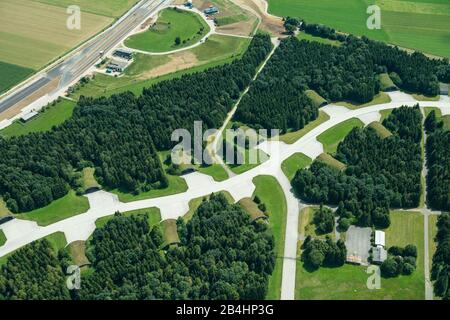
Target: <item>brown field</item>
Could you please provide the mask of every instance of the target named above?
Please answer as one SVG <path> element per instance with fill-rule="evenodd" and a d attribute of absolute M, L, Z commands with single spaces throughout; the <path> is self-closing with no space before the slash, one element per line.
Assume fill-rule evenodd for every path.
<path fill-rule="evenodd" d="M 112 18 L 84 12 L 81 13 L 81 30 L 69 30 L 66 25 L 68 15 L 65 7 L 51 5 L 27 0 L 2 0 L 0 3 L 0 11 L 2 17 L 0 21 L 0 60 L 9 63 L 38 70 L 76 46 L 102 30 L 114 20 Z"/>

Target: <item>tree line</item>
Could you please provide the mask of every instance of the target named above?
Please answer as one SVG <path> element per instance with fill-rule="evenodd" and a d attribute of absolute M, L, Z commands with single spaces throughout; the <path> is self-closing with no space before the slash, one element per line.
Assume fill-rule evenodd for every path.
<path fill-rule="evenodd" d="M 436 118 L 435 112 L 433 109 L 428 115 L 425 122 L 425 127 L 427 134 L 426 150 L 427 154 L 427 166 L 428 170 L 427 179 L 427 201 L 429 206 L 434 209 L 444 211 L 450 211 L 450 135 L 450 131 L 444 128 L 444 123 Z"/>
<path fill-rule="evenodd" d="M 325 26 L 302 23 L 292 18 L 285 18 L 285 24 L 291 29 L 301 24 L 302 30 L 313 35 L 343 41 L 339 47 L 313 41 L 299 40 L 293 36 L 283 40 L 257 80 L 253 82 L 247 95 L 243 98 L 235 115 L 235 120 L 248 124 L 255 128 L 280 129 L 282 133 L 303 128 L 307 123 L 316 119 L 318 114 L 318 107 L 303 93 L 308 89 L 314 90 L 325 99 L 332 102 L 345 100 L 357 103 L 368 103 L 380 91 L 379 74 L 390 73 L 396 85 L 402 89 L 431 96 L 439 94 L 439 81 L 450 82 L 450 67 L 448 60 L 427 58 L 424 54 L 416 52 L 411 54 L 401 49 L 377 41 L 336 33 L 334 29 Z"/>
<path fill-rule="evenodd" d="M 356 128 L 339 144 L 335 158 L 347 165 L 344 171 L 337 170 L 319 161 L 314 161 L 310 168 L 299 170 L 292 181 L 292 186 L 301 199 L 312 203 L 338 205 L 336 213 L 339 217 L 339 227 L 355 224 L 363 226 L 370 226 L 374 225 L 379 228 L 386 228 L 390 225 L 389 208 L 412 208 L 418 206 L 421 192 L 421 171 L 422 167 L 421 150 L 421 121 L 422 117 L 418 106 L 412 107 L 402 107 L 394 110 L 382 124 L 394 134 L 384 139 L 379 137 L 375 130 L 369 127 L 362 129 Z"/>
<path fill-rule="evenodd" d="M 445 212 L 438 217 L 437 228 L 437 233 L 435 240 L 437 243 L 437 248 L 433 258 L 431 276 L 431 278 L 434 282 L 434 293 L 438 296 L 446 300 L 450 299 L 450 213 Z"/>
<path fill-rule="evenodd" d="M 262 299 L 266 296 L 269 276 L 272 272 L 275 264 L 274 239 L 266 224 L 262 223 L 252 223 L 250 216 L 237 204 L 230 205 L 222 194 L 217 194 L 202 203 L 192 218 L 187 223 L 180 218 L 176 224 L 181 243 L 177 246 L 171 246 L 164 250 L 164 239 L 159 225 L 150 228 L 146 215 L 123 216 L 119 212 L 103 228 L 96 229 L 86 251 L 87 256 L 91 262 L 91 271 L 81 277 L 81 289 L 69 293 L 65 286 L 65 279 L 62 272 L 65 261 L 64 248 L 57 257 L 46 240 L 33 243 L 12 254 L 2 268 L 0 274 L 0 299 L 87 299 L 91 300 L 122 299 L 142 300 L 147 299 L 163 299 L 167 300 L 186 299 L 219 299 L 223 300 L 246 299 Z"/>
<path fill-rule="evenodd" d="M 171 140 L 171 131 L 181 128 L 193 131 L 194 121 L 203 121 L 204 128 L 219 128 L 233 104 L 250 82 L 258 67 L 266 57 L 272 46 L 269 35 L 256 35 L 243 57 L 231 63 L 177 79 L 164 81 L 144 90 L 140 97 L 135 97 L 132 93 L 128 92 L 108 97 L 95 98 L 81 97 L 72 117 L 64 123 L 48 132 L 31 134 L 24 136 L 7 139 L 0 138 L 0 193 L 11 212 L 25 212 L 42 207 L 65 195 L 71 187 L 76 189 L 77 184 L 75 172 L 88 166 L 95 167 L 95 175 L 101 185 L 111 189 L 118 188 L 125 192 L 135 193 L 167 187 L 168 181 L 157 154 L 157 150 L 166 150 L 175 144 Z"/>

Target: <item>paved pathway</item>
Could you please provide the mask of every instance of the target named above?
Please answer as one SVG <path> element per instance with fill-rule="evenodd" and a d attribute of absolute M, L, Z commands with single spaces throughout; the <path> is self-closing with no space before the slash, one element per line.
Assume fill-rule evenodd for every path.
<path fill-rule="evenodd" d="M 283 160 L 298 152 L 302 152 L 314 159 L 320 154 L 318 149 L 320 145 L 315 138 L 321 133 L 350 118 L 364 118 L 370 115 L 378 114 L 382 110 L 397 108 L 405 104 L 412 106 L 416 103 L 410 96 L 399 93 L 391 93 L 392 102 L 354 110 L 342 109 L 337 113 L 332 106 L 327 106 L 321 109 L 330 115 L 330 119 L 313 129 L 296 142 L 290 145 L 277 141 L 266 141 L 257 146 L 270 156 L 269 160 L 255 168 L 221 182 L 216 182 L 209 176 L 197 172 L 183 177 L 187 181 L 188 188 L 186 192 L 169 196 L 126 203 L 121 203 L 115 195 L 104 191 L 100 191 L 87 195 L 91 207 L 87 212 L 55 223 L 46 227 L 40 227 L 34 222 L 16 219 L 0 226 L 7 238 L 6 242 L 0 249 L 0 257 L 12 252 L 29 243 L 58 231 L 63 232 L 67 239 L 68 243 L 78 240 L 87 240 L 95 229 L 95 222 L 98 218 L 111 215 L 118 211 L 122 212 L 153 207 L 158 207 L 161 211 L 162 219 L 175 219 L 185 214 L 188 210 L 190 200 L 210 194 L 214 192 L 228 191 L 236 201 L 246 197 L 251 197 L 255 189 L 252 179 L 259 175 L 272 175 L 278 180 L 285 194 L 287 202 L 287 219 L 283 269 L 282 290 L 281 295 L 282 299 L 294 299 L 297 249 L 299 211 L 303 206 L 293 195 L 289 181 L 282 172 L 280 166 Z M 422 106 L 439 107 L 443 114 L 450 114 L 450 100 L 436 102 L 420 102 Z"/>

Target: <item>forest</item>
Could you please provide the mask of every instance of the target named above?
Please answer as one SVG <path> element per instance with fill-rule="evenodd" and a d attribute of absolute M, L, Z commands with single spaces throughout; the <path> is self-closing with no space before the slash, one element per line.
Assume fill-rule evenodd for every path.
<path fill-rule="evenodd" d="M 433 109 L 427 117 L 425 123 L 425 129 L 427 133 L 426 149 L 427 155 L 427 166 L 428 170 L 427 179 L 427 201 L 430 208 L 442 211 L 450 211 L 450 131 L 445 129 L 442 121 L 436 119 L 435 111 Z"/>
<path fill-rule="evenodd" d="M 63 259 L 58 259 L 48 241 L 44 239 L 30 244 L 20 249 L 8 257 L 6 264 L 1 266 L 0 275 L 0 300 L 66 300 L 70 299 L 70 294 L 66 286 L 66 277 L 63 272 Z"/>
<path fill-rule="evenodd" d="M 279 129 L 283 132 L 301 129 L 309 122 L 316 119 L 318 114 L 317 106 L 303 93 L 308 89 L 314 90 L 329 102 L 348 101 L 356 103 L 368 103 L 380 90 L 380 84 L 377 75 L 384 73 L 392 74 L 396 85 L 403 90 L 433 96 L 439 94 L 439 81 L 450 82 L 450 66 L 446 60 L 431 59 L 420 53 L 409 54 L 405 51 L 377 41 L 338 34 L 333 29 L 319 25 L 308 25 L 303 22 L 302 27 L 305 32 L 344 42 L 339 47 L 312 41 L 298 40 L 295 36 L 284 39 L 256 81 L 253 82 L 247 95 L 243 98 L 235 115 L 235 120 L 248 124 L 255 128 Z"/>
<path fill-rule="evenodd" d="M 314 162 L 310 168 L 299 170 L 292 181 L 292 186 L 301 199 L 311 203 L 322 204 L 338 205 L 337 213 L 340 220 L 339 225 L 345 225 L 354 224 L 362 226 L 375 226 L 379 228 L 386 228 L 390 225 L 389 208 L 413 208 L 418 206 L 421 192 L 421 171 L 422 167 L 421 150 L 421 115 L 419 107 L 414 107 L 402 107 L 394 110 L 385 120 L 382 124 L 394 134 L 382 140 L 370 126 L 364 129 L 356 128 L 339 144 L 335 158 L 346 164 L 347 168 L 342 172 L 318 161 Z"/>
<path fill-rule="evenodd" d="M 327 267 L 338 267 L 344 265 L 345 261 L 346 261 L 347 251 L 345 244 L 343 240 L 338 240 L 337 242 L 333 242 L 331 238 L 327 235 L 325 241 L 318 239 L 312 239 L 309 235 L 305 240 L 302 246 L 303 250 L 301 258 L 306 268 L 312 270 L 316 270 L 322 266 Z"/>
<path fill-rule="evenodd" d="M 86 251 L 87 256 L 91 262 L 90 272 L 82 274 L 81 289 L 68 293 L 62 271 L 66 261 L 64 253 L 64 248 L 56 258 L 46 240 L 35 242 L 12 254 L 0 273 L 0 299 L 92 299 L 96 300 L 113 299 L 131 299 L 135 300 L 150 299 L 219 299 L 226 300 L 249 299 L 262 299 L 266 296 L 269 276 L 273 271 L 275 260 L 273 236 L 265 223 L 252 223 L 250 216 L 238 205 L 231 205 L 222 194 L 217 194 L 204 201 L 197 210 L 192 219 L 186 223 L 181 218 L 176 222 L 181 243 L 164 249 L 163 236 L 159 225 L 150 228 L 145 215 L 122 216 L 119 212 L 103 227 L 96 229 Z"/>
<path fill-rule="evenodd" d="M 8 139 L 0 138 L 0 193 L 12 213 L 25 212 L 45 206 L 66 194 L 70 188 L 76 188 L 76 179 L 74 173 L 88 166 L 95 167 L 95 175 L 101 185 L 111 189 L 118 188 L 126 192 L 135 193 L 166 187 L 168 182 L 157 154 L 157 150 L 166 150 L 175 144 L 171 140 L 171 134 L 174 129 L 183 128 L 193 131 L 194 120 L 203 121 L 204 129 L 220 127 L 227 114 L 235 101 L 250 82 L 258 67 L 270 51 L 272 46 L 268 35 L 256 35 L 243 57 L 229 64 L 209 69 L 203 72 L 186 75 L 179 79 L 164 81 L 144 90 L 141 96 L 137 97 L 128 92 L 107 98 L 103 97 L 97 99 L 81 97 L 72 117 L 60 126 L 44 133 L 33 133 L 25 136 Z"/>
<path fill-rule="evenodd" d="M 438 296 L 446 300 L 450 300 L 450 213 L 445 212 L 438 217 L 437 227 L 438 231 L 435 240 L 437 243 L 437 248 L 433 258 L 431 274 L 431 278 L 434 282 L 434 293 Z"/>

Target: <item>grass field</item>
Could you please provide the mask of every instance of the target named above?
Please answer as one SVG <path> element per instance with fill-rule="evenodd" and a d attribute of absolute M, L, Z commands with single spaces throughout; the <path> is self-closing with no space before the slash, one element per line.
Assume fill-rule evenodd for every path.
<path fill-rule="evenodd" d="M 144 32 L 132 36 L 125 41 L 126 46 L 137 49 L 150 52 L 166 52 L 183 48 L 194 44 L 204 37 L 208 33 L 210 29 L 207 23 L 197 14 L 192 12 L 170 8 L 160 12 L 155 26 L 150 27 L 150 29 Z M 177 44 L 174 42 L 178 36 L 181 42 Z"/>
<path fill-rule="evenodd" d="M 275 246 L 276 262 L 274 270 L 269 279 L 268 292 L 266 299 L 271 300 L 279 300 L 281 295 L 282 265 L 283 265 L 284 245 L 286 224 L 287 206 L 285 196 L 279 184 L 276 179 L 270 176 L 258 176 L 253 179 L 253 181 L 256 187 L 255 193 L 267 207 L 267 211 L 269 214 L 269 225 L 273 233 L 275 240 Z"/>
<path fill-rule="evenodd" d="M 227 173 L 225 170 L 221 165 L 217 164 L 213 164 L 213 165 L 205 167 L 199 166 L 197 166 L 197 170 L 201 173 L 212 176 L 215 181 L 220 182 L 225 180 L 229 178 Z"/>
<path fill-rule="evenodd" d="M 347 108 L 353 110 L 370 106 L 387 103 L 391 102 L 389 95 L 383 92 L 380 92 L 374 96 L 373 100 L 367 103 L 363 104 L 357 104 L 352 102 L 344 101 L 334 103 L 334 104 L 346 107 Z"/>
<path fill-rule="evenodd" d="M 138 194 L 139 195 L 134 195 L 129 193 L 125 193 L 117 189 L 111 190 L 109 191 L 116 194 L 121 202 L 129 202 L 141 200 L 161 197 L 175 194 L 185 192 L 188 188 L 185 180 L 177 176 L 167 175 L 169 182 L 169 187 L 162 189 L 154 189 L 147 192 L 143 192 Z"/>
<path fill-rule="evenodd" d="M 444 122 L 444 127 L 446 130 L 450 130 L 450 115 L 446 115 L 442 116 L 442 113 L 440 109 L 435 107 L 426 107 L 424 108 L 425 112 L 425 118 L 433 109 L 435 112 L 437 120 L 438 119 Z"/>
<path fill-rule="evenodd" d="M 321 107 L 323 105 L 328 103 L 324 98 L 319 95 L 316 91 L 312 90 L 306 90 L 305 93 L 313 102 L 317 107 Z"/>
<path fill-rule="evenodd" d="M 319 111 L 319 115 L 317 119 L 309 123 L 302 129 L 297 131 L 289 132 L 279 137 L 279 140 L 288 144 L 292 144 L 294 143 L 301 138 L 306 134 L 321 124 L 329 120 L 330 119 L 329 115 L 322 111 Z"/>
<path fill-rule="evenodd" d="M 228 63 L 240 57 L 245 52 L 250 40 L 243 38 L 216 35 L 212 35 L 206 42 L 199 46 L 185 52 L 194 56 L 193 66 L 182 66 L 175 68 L 168 68 L 160 72 L 156 76 L 154 73 L 155 68 L 164 66 L 168 63 L 173 63 L 174 55 L 162 56 L 150 56 L 141 54 L 137 54 L 133 63 L 130 67 L 126 69 L 124 76 L 117 78 L 102 74 L 97 74 L 94 80 L 92 80 L 85 86 L 71 96 L 72 98 L 77 99 L 82 95 L 95 97 L 102 96 L 108 96 L 126 91 L 130 91 L 137 95 L 141 94 L 143 89 L 162 81 L 178 78 L 184 75 L 203 71 L 209 68 Z"/>
<path fill-rule="evenodd" d="M 5 235 L 3 231 L 0 228 L 0 247 L 4 245 L 6 241 L 7 240 Z"/>
<path fill-rule="evenodd" d="M 89 203 L 87 197 L 82 197 L 76 196 L 75 192 L 72 189 L 67 195 L 59 199 L 54 201 L 46 207 L 34 210 L 30 212 L 18 214 L 15 216 L 20 219 L 35 221 L 41 226 L 46 226 L 54 223 L 85 212 L 89 210 Z"/>
<path fill-rule="evenodd" d="M 49 131 L 54 126 L 60 125 L 66 120 L 71 117 L 76 104 L 75 102 L 66 99 L 62 99 L 54 105 L 47 108 L 40 112 L 38 116 L 26 123 L 22 123 L 19 121 L 14 122 L 13 124 L 0 131 L 0 135 L 4 137 L 22 136 L 34 132 L 38 132 Z"/>
<path fill-rule="evenodd" d="M 0 61 L 0 75 L 9 75 L 0 77 L 0 94 L 6 91 L 15 85 L 26 79 L 26 78 L 34 72 L 34 70 L 30 68 L 23 67 L 18 65 L 7 63 Z"/>
<path fill-rule="evenodd" d="M 71 5 L 75 5 L 79 6 L 82 11 L 99 15 L 116 18 L 122 15 L 130 8 L 140 0 L 94 0 L 96 1 L 88 0 L 31 0 L 37 2 L 44 3 L 60 7 L 66 8 Z"/>
<path fill-rule="evenodd" d="M 429 228 L 428 232 L 429 240 L 428 238 L 429 244 L 429 261 L 431 267 L 433 257 L 436 250 L 437 244 L 434 240 L 437 234 L 437 224 L 438 216 L 436 215 L 430 215 L 428 224 Z"/>
<path fill-rule="evenodd" d="M 335 233 L 333 232 L 326 234 L 320 234 L 320 235 L 316 233 L 316 225 L 313 223 L 314 215 L 319 208 L 320 207 L 314 207 L 310 206 L 305 208 L 300 212 L 299 216 L 299 220 L 298 231 L 301 236 L 305 237 L 310 236 L 314 238 L 321 239 L 325 239 L 328 235 L 335 241 Z"/>
<path fill-rule="evenodd" d="M 0 5 L 0 12 L 2 12 L 2 19 L 0 25 L 0 61 L 9 63 L 37 70 L 41 68 L 100 31 L 113 22 L 112 18 L 81 11 L 81 30 L 71 30 L 67 28 L 67 21 L 68 15 L 66 11 L 67 7 L 57 6 L 30 0 L 1 0 Z M 100 2 L 104 8 L 108 7 L 106 0 L 91 2 L 90 3 Z M 60 1 L 53 0 L 54 4 Z"/>
<path fill-rule="evenodd" d="M 386 73 L 384 73 L 379 75 L 379 79 L 381 87 L 381 90 L 384 91 L 396 87 L 389 75 Z"/>
<path fill-rule="evenodd" d="M 266 217 L 264 213 L 259 208 L 257 204 L 250 198 L 242 198 L 238 203 L 250 216 L 252 219 L 254 221 L 261 218 Z"/>
<path fill-rule="evenodd" d="M 318 156 L 317 160 L 323 163 L 324 163 L 330 167 L 335 169 L 341 171 L 345 170 L 346 166 L 345 164 L 339 161 L 329 154 L 327 153 L 322 153 L 322 154 Z"/>
<path fill-rule="evenodd" d="M 428 53 L 445 57 L 450 57 L 450 47 L 448 43 L 450 36 L 450 2 L 443 0 L 415 0 L 405 1 L 383 0 L 318 0 L 314 1 L 308 0 L 269 0 L 269 12 L 279 16 L 296 16 L 304 19 L 310 23 L 322 23 L 341 31 L 361 35 L 365 35 L 372 39 L 384 41 L 404 47 L 419 50 Z M 381 30 L 369 30 L 365 24 L 369 16 L 366 12 L 368 5 L 377 4 L 381 9 Z"/>
<path fill-rule="evenodd" d="M 380 124 L 381 123 L 392 113 L 393 109 L 385 109 L 387 110 L 382 110 L 378 112 L 381 114 L 380 122 L 379 120 Z"/>
<path fill-rule="evenodd" d="M 392 134 L 392 133 L 378 121 L 376 121 L 369 124 L 369 127 L 373 128 L 375 130 L 379 137 L 383 139 L 388 137 L 393 135 Z"/>
<path fill-rule="evenodd" d="M 44 238 L 49 241 L 55 253 L 56 253 L 61 249 L 62 249 L 67 245 L 67 241 L 63 232 L 56 232 Z"/>
<path fill-rule="evenodd" d="M 101 187 L 96 180 L 94 174 L 96 169 L 89 167 L 83 169 L 82 174 L 83 189 L 86 191 L 90 189 L 97 188 L 99 188 L 100 190 Z"/>
<path fill-rule="evenodd" d="M 419 101 L 438 101 L 440 100 L 440 96 L 428 96 L 417 94 L 412 94 L 413 98 Z"/>
<path fill-rule="evenodd" d="M 305 168 L 311 164 L 312 160 L 308 157 L 302 153 L 295 153 L 288 158 L 282 162 L 281 166 L 282 170 L 288 179 L 291 181 L 294 177 L 297 171 L 301 169 Z"/>
<path fill-rule="evenodd" d="M 86 265 L 90 263 L 87 257 L 86 256 L 86 241 L 76 241 L 74 242 L 73 242 L 68 245 L 68 249 L 72 258 L 73 263 L 78 266 L 82 266 Z"/>
<path fill-rule="evenodd" d="M 179 243 L 180 241 L 179 236 L 177 230 L 176 220 L 174 219 L 169 219 L 161 222 L 161 224 L 163 232 L 163 236 L 165 245 L 169 245 Z"/>
<path fill-rule="evenodd" d="M 148 214 L 148 222 L 149 226 L 153 226 L 161 222 L 161 214 L 159 209 L 155 207 L 155 208 L 140 209 L 138 210 L 130 211 L 122 213 L 122 215 L 127 217 L 129 216 L 143 214 Z M 97 228 L 100 228 L 107 224 L 106 223 L 112 219 L 113 219 L 114 215 L 109 215 L 111 216 L 108 216 L 97 219 L 95 223 Z"/>
<path fill-rule="evenodd" d="M 11 214 L 10 210 L 7 208 L 5 203 L 1 197 L 0 198 L 0 218 Z"/>
<path fill-rule="evenodd" d="M 312 299 L 335 300 L 380 300 L 384 299 L 407 300 L 422 300 L 425 298 L 424 291 L 423 248 L 423 218 L 420 214 L 411 212 L 394 212 L 390 214 L 392 222 L 390 227 L 386 230 L 386 244 L 388 247 L 394 245 L 404 246 L 407 244 L 416 244 L 418 251 L 418 257 L 417 268 L 412 275 L 386 279 L 382 278 L 381 283 L 381 289 L 377 290 L 369 290 L 366 285 L 367 280 L 369 276 L 366 272 L 366 267 L 350 265 L 347 264 L 338 268 L 322 268 L 313 272 L 309 272 L 303 267 L 303 263 L 299 260 L 297 264 L 296 283 L 296 299 L 303 299 L 308 300 Z"/>
<path fill-rule="evenodd" d="M 318 136 L 317 140 L 323 144 L 324 151 L 328 153 L 333 154 L 337 151 L 337 148 L 340 142 L 351 132 L 353 128 L 358 127 L 363 127 L 364 125 L 362 121 L 356 118 L 352 118 L 337 125 L 329 129 Z"/>
<path fill-rule="evenodd" d="M 339 46 L 342 44 L 339 41 L 318 37 L 308 34 L 304 32 L 299 32 L 296 37 L 300 40 L 305 40 L 313 42 L 317 42 L 330 45 Z"/>

